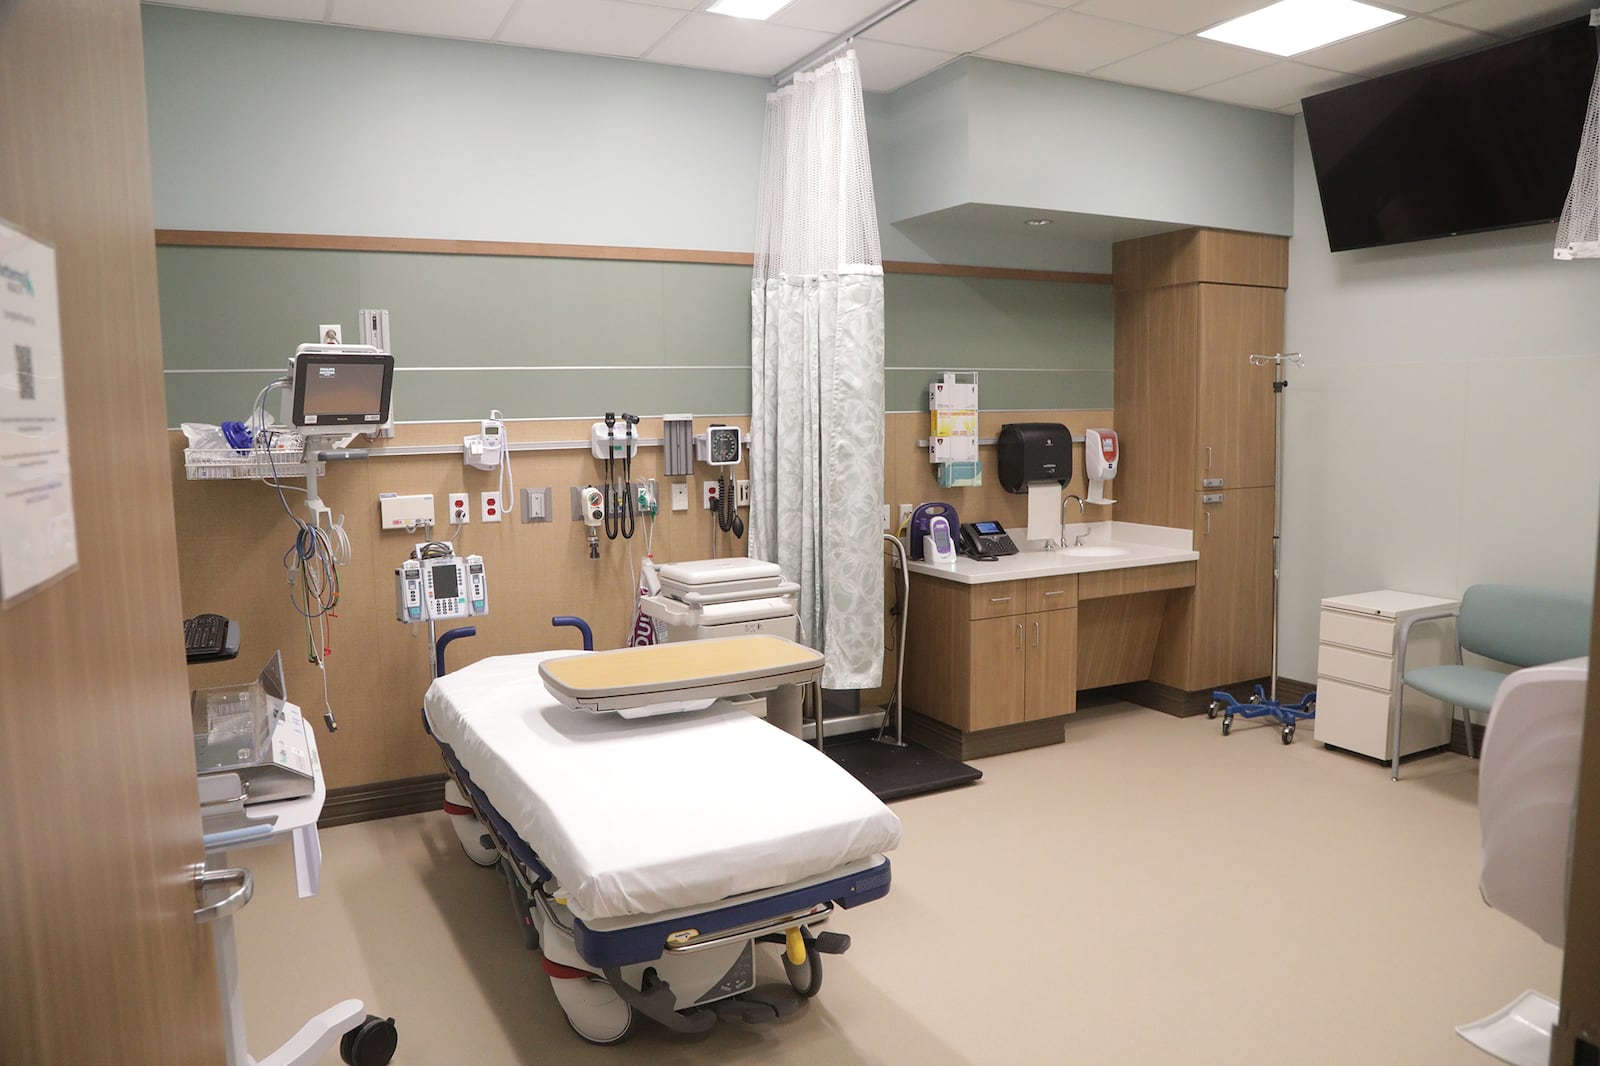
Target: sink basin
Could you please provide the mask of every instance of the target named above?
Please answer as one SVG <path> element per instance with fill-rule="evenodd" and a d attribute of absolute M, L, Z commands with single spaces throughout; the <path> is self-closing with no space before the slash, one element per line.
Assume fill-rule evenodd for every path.
<path fill-rule="evenodd" d="M 1084 558 L 1104 558 L 1122 556 L 1130 554 L 1128 549 L 1119 547 L 1086 545 L 1065 548 L 1060 550 L 1061 554 L 1071 557 Z"/>

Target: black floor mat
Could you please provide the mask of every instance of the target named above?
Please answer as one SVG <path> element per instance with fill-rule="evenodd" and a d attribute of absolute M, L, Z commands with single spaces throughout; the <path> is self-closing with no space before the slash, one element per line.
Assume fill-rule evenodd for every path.
<path fill-rule="evenodd" d="M 877 742 L 869 737 L 831 739 L 825 743 L 825 752 L 882 800 L 886 801 L 967 784 L 982 777 L 982 771 L 913 743 L 900 748 Z"/>

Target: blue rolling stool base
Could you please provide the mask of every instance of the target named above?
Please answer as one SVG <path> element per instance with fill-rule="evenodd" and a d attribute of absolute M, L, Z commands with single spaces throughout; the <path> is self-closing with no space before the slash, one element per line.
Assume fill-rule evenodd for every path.
<path fill-rule="evenodd" d="M 1228 736 L 1234 717 L 1253 718 L 1270 716 L 1283 725 L 1281 731 L 1282 742 L 1286 745 L 1293 741 L 1296 725 L 1299 721 L 1316 717 L 1314 707 L 1317 694 L 1313 691 L 1308 693 L 1297 703 L 1287 706 L 1275 700 L 1268 700 L 1261 685 L 1256 684 L 1254 695 L 1249 703 L 1240 704 L 1229 692 L 1214 691 L 1207 712 L 1208 719 L 1215 719 L 1219 712 L 1223 713 L 1222 736 Z"/>

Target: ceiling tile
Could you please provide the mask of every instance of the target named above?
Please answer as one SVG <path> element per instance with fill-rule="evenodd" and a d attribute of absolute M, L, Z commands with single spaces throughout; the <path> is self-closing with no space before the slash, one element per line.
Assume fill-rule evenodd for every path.
<path fill-rule="evenodd" d="M 330 20 L 335 24 L 404 33 L 485 40 L 492 37 L 511 8 L 513 0 L 454 0 L 446 5 L 433 0 L 333 0 Z"/>
<path fill-rule="evenodd" d="M 1074 11 L 1175 33 L 1184 34 L 1207 28 L 1265 6 L 1268 0 L 1083 0 Z"/>
<path fill-rule="evenodd" d="M 561 51 L 637 58 L 663 38 L 687 13 L 676 9 L 618 2 L 614 0 L 522 0 L 495 40 L 502 42 Z"/>
<path fill-rule="evenodd" d="M 862 38 L 856 40 L 853 46 L 857 54 L 864 91 L 889 92 L 929 73 L 957 57 L 956 53 L 933 51 L 869 40 Z"/>
<path fill-rule="evenodd" d="M 1446 6 L 1451 3 L 1457 2 L 1457 0 L 1379 0 L 1381 6 L 1414 14 L 1425 14 Z"/>
<path fill-rule="evenodd" d="M 164 0 L 159 6 L 179 7 L 243 15 L 301 21 L 322 21 L 326 13 L 327 0 Z"/>
<path fill-rule="evenodd" d="M 1096 70 L 1094 76 L 1174 92 L 1185 92 L 1257 69 L 1274 62 L 1271 57 L 1248 50 L 1190 38 L 1181 38 Z"/>
<path fill-rule="evenodd" d="M 986 58 L 1066 72 L 1083 73 L 1173 40 L 1170 34 L 1117 22 L 1065 12 L 979 51 Z"/>
<path fill-rule="evenodd" d="M 795 0 L 770 19 L 771 23 L 836 34 L 840 34 L 859 24 L 883 8 L 886 0 Z"/>
<path fill-rule="evenodd" d="M 973 52 L 1048 17 L 1051 12 L 1046 8 L 1010 0 L 919 0 L 863 34 L 870 39 L 956 53 Z"/>
<path fill-rule="evenodd" d="M 640 3 L 649 6 L 665 7 L 683 11 L 697 10 L 706 4 L 709 0 L 630 0 L 630 2 Z"/>
<path fill-rule="evenodd" d="M 643 57 L 649 61 L 721 71 L 770 77 L 833 40 L 829 34 L 717 15 L 694 13 L 686 17 Z"/>
<path fill-rule="evenodd" d="M 1301 110 L 1299 102 L 1303 98 L 1363 80 L 1357 76 L 1315 68 L 1291 61 L 1280 61 L 1266 67 L 1196 90 L 1193 95 L 1228 103 L 1271 110 L 1284 110 L 1297 114 Z"/>
<path fill-rule="evenodd" d="M 1307 64 L 1343 72 L 1373 76 L 1411 67 L 1445 55 L 1456 55 L 1494 42 L 1494 38 L 1472 31 L 1424 19 L 1407 19 L 1328 46 L 1299 54 L 1294 58 Z"/>
<path fill-rule="evenodd" d="M 1507 36 L 1513 36 L 1551 26 L 1570 17 L 1574 18 L 1587 14 L 1592 4 L 1587 0 L 1473 0 L 1464 1 L 1434 12 L 1434 17 L 1466 27 Z"/>

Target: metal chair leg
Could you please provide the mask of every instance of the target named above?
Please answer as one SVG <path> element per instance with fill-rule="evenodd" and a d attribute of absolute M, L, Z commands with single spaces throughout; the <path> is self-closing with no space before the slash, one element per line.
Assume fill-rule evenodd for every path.
<path fill-rule="evenodd" d="M 1470 709 L 1463 707 L 1461 709 L 1466 735 L 1466 745 L 1469 758 L 1476 758 L 1475 745 L 1472 727 L 1472 713 Z M 1453 726 L 1454 715 L 1457 708 L 1452 707 L 1452 724 Z"/>

